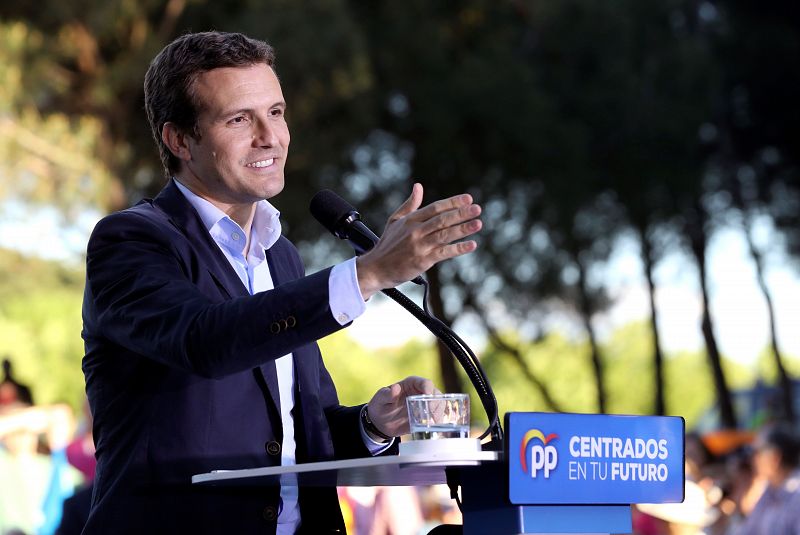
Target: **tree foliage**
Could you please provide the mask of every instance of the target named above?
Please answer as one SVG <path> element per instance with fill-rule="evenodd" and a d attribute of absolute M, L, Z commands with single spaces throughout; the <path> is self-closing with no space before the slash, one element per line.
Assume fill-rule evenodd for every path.
<path fill-rule="evenodd" d="M 58 75 L 58 63 L 44 53 L 47 41 L 42 33 L 19 22 L 7 23 L 0 22 L 0 201 L 14 201 L 36 205 L 55 205 L 66 221 L 72 221 L 88 209 L 106 210 L 112 206 L 115 195 L 115 181 L 109 169 L 102 161 L 99 151 L 104 126 L 100 118 L 89 114 L 70 114 L 67 110 L 47 111 L 46 101 L 59 91 L 64 81 Z"/>
<path fill-rule="evenodd" d="M 17 253 L 0 249 L 0 335 L 0 355 L 7 356 L 12 361 L 17 379 L 31 387 L 36 403 L 68 402 L 78 411 L 83 403 L 83 376 L 80 364 L 83 353 L 83 343 L 80 336 L 83 277 L 81 271 L 73 271 L 56 263 L 25 257 Z"/>
<path fill-rule="evenodd" d="M 326 363 L 339 389 L 342 402 L 354 404 L 365 402 L 377 389 L 411 374 L 426 374 L 435 371 L 436 356 L 433 347 L 417 340 L 396 348 L 369 352 L 352 340 L 344 330 L 323 340 L 321 344 Z M 652 411 L 650 393 L 654 387 L 648 359 L 642 357 L 648 353 L 651 332 L 646 322 L 628 324 L 615 332 L 601 348 L 607 359 L 608 412 L 619 414 L 648 414 Z M 590 363 L 585 359 L 586 343 L 557 333 L 553 333 L 533 344 L 525 344 L 523 358 L 536 374 L 543 377 L 562 410 L 583 413 L 594 411 L 595 387 Z M 666 355 L 665 371 L 671 387 L 667 391 L 669 414 L 684 416 L 689 429 L 693 428 L 703 416 L 707 416 L 714 404 L 714 392 L 712 378 L 702 352 L 684 352 Z M 519 411 L 550 411 L 550 407 L 504 352 L 489 344 L 480 351 L 485 369 L 492 382 L 502 412 Z M 724 364 L 734 389 L 753 387 L 756 376 L 753 370 L 725 359 Z M 473 427 L 478 428 L 487 425 L 487 419 L 473 390 L 468 388 L 471 398 Z M 514 333 L 503 333 L 512 340 L 519 339 Z M 796 370 L 800 361 L 792 359 L 792 365 Z"/>

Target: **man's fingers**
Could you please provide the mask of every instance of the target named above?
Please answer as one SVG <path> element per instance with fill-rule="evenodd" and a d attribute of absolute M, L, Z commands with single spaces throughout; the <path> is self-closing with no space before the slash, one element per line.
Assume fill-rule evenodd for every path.
<path fill-rule="evenodd" d="M 401 382 L 404 387 L 403 389 L 406 395 L 430 394 L 434 393 L 435 389 L 433 382 L 429 379 L 417 376 L 409 376 Z"/>
<path fill-rule="evenodd" d="M 443 245 L 448 245 L 478 232 L 482 227 L 482 222 L 479 220 L 472 220 L 461 224 L 437 230 L 428 235 L 425 239 L 426 243 L 432 248 L 437 248 Z"/>
<path fill-rule="evenodd" d="M 421 243 L 435 250 L 443 245 L 447 245 L 479 232 L 482 227 L 482 221 L 476 218 L 482 213 L 479 205 L 471 204 L 460 208 L 444 212 L 420 224 L 417 230 Z M 472 249 L 447 250 L 450 253 L 464 254 Z M 446 255 L 434 260 L 438 262 L 442 259 L 453 257 Z"/>
<path fill-rule="evenodd" d="M 449 259 L 455 258 L 472 252 L 477 249 L 477 242 L 473 240 L 469 240 L 440 246 L 430 254 L 429 259 L 433 264 Z"/>
<path fill-rule="evenodd" d="M 400 396 L 402 389 L 398 382 L 393 384 L 385 387 L 380 388 L 376 393 L 373 398 L 375 402 L 382 404 L 390 404 L 395 402 L 396 398 Z"/>
<path fill-rule="evenodd" d="M 431 380 L 423 377 L 415 376 L 409 376 L 401 381 L 382 388 L 377 391 L 374 397 L 375 401 L 379 403 L 386 404 L 396 403 L 402 397 L 421 394 L 432 394 L 438 391 Z"/>
<path fill-rule="evenodd" d="M 421 393 L 428 395 L 434 394 L 437 390 L 434 385 L 432 381 L 428 379 L 423 379 L 422 383 L 418 383 L 418 387 L 420 388 Z"/>
<path fill-rule="evenodd" d="M 467 223 L 480 222 L 477 218 L 481 213 L 481 207 L 476 204 L 470 204 L 457 209 L 447 211 L 429 219 L 420 225 L 421 232 L 424 234 L 430 234 L 438 231 L 445 230 Z"/>
<path fill-rule="evenodd" d="M 393 400 L 397 398 L 401 395 L 402 391 L 402 388 L 400 384 L 396 383 L 394 384 L 393 384 L 389 387 L 390 391 L 390 395 L 392 399 Z"/>
<path fill-rule="evenodd" d="M 409 216 L 409 219 L 418 222 L 423 222 L 445 212 L 456 211 L 468 206 L 473 205 L 473 197 L 469 194 L 461 194 L 445 199 L 439 200 L 417 210 Z"/>

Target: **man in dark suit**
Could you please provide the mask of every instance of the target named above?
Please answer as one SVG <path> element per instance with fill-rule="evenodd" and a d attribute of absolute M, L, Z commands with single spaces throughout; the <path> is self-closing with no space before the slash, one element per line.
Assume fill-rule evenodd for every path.
<path fill-rule="evenodd" d="M 416 183 L 408 200 L 391 216 L 380 242 L 367 254 L 308 276 L 293 245 L 281 235 L 277 210 L 267 201 L 281 192 L 290 137 L 285 118 L 286 104 L 273 66 L 273 51 L 266 43 L 235 34 L 213 32 L 184 35 L 165 47 L 152 62 L 145 78 L 145 109 L 170 182 L 157 197 L 101 220 L 88 244 L 83 336 L 86 348 L 83 365 L 93 417 L 98 463 L 91 511 L 84 533 L 319 533 L 344 531 L 334 489 L 192 487 L 191 475 L 217 469 L 237 469 L 391 453 L 395 437 L 408 431 L 405 396 L 435 391 L 431 381 L 414 376 L 379 390 L 366 406 L 342 407 L 315 341 L 346 326 L 364 311 L 364 301 L 380 290 L 408 281 L 438 262 L 473 251 L 474 240 L 458 241 L 480 230 L 480 208 L 465 194 L 421 206 L 423 188 Z"/>

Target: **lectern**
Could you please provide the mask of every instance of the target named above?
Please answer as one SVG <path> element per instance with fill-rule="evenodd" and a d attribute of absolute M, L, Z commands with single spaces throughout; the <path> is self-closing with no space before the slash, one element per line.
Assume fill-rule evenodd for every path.
<path fill-rule="evenodd" d="M 460 448 L 450 452 L 442 440 L 428 452 L 414 447 L 412 455 L 401 451 L 400 455 L 231 471 L 218 471 L 192 476 L 193 483 L 199 485 L 273 485 L 295 480 L 303 486 L 416 486 L 446 483 L 461 486 L 464 535 L 512 535 L 534 533 L 570 533 L 603 534 L 631 532 L 631 503 L 675 503 L 684 500 L 684 420 L 678 417 L 660 417 L 519 412 L 505 415 L 506 440 L 504 451 L 485 451 Z"/>

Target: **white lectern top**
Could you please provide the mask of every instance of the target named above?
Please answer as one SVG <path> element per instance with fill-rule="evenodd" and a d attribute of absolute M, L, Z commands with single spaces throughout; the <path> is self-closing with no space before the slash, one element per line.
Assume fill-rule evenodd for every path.
<path fill-rule="evenodd" d="M 243 486 L 244 485 L 299 484 L 305 486 L 410 486 L 440 484 L 446 482 L 445 468 L 456 466 L 473 466 L 486 462 L 494 462 L 500 460 L 502 453 L 494 451 L 468 451 L 409 454 L 300 464 L 296 465 L 235 470 L 219 470 L 192 476 L 192 484 Z"/>

